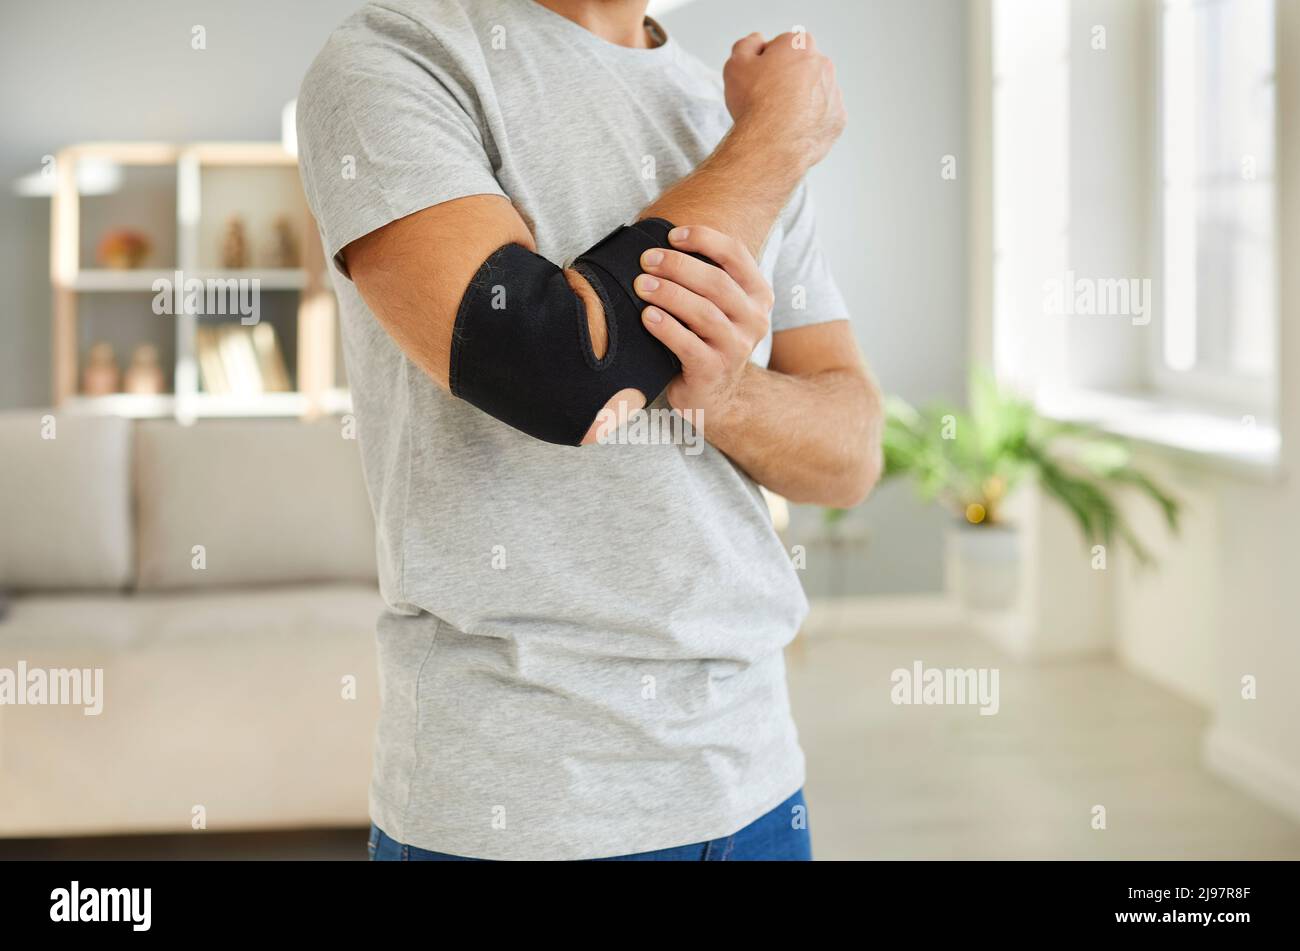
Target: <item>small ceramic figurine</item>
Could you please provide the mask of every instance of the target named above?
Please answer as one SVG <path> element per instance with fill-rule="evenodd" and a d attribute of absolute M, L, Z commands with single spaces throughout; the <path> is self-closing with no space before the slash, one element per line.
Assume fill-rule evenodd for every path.
<path fill-rule="evenodd" d="M 117 392 L 119 387 L 120 373 L 111 343 L 97 342 L 91 346 L 82 375 L 82 392 L 90 396 L 101 396 Z"/>
<path fill-rule="evenodd" d="M 140 344 L 134 350 L 130 364 L 125 374 L 124 389 L 126 393 L 149 395 L 160 394 L 163 390 L 164 382 L 163 373 L 160 367 L 157 348 L 151 344 Z"/>
<path fill-rule="evenodd" d="M 270 259 L 270 266 L 277 268 L 295 268 L 299 266 L 299 251 L 297 238 L 290 220 L 288 216 L 280 215 L 275 218 L 272 225 L 274 237 Z"/>
<path fill-rule="evenodd" d="M 227 221 L 221 250 L 222 266 L 227 269 L 240 269 L 248 266 L 248 256 L 244 219 L 237 215 L 232 215 Z"/>

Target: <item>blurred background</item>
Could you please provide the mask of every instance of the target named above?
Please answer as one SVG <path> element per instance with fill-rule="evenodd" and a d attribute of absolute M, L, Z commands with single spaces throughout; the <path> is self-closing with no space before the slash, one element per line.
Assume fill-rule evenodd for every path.
<path fill-rule="evenodd" d="M 823 247 L 849 302 L 862 349 L 891 399 L 887 480 L 859 511 L 772 506 L 814 608 L 789 657 L 792 699 L 809 763 L 807 794 L 819 858 L 1300 858 L 1300 598 L 1293 541 L 1300 528 L 1300 268 L 1300 2 L 1273 0 L 700 0 L 650 4 L 675 40 L 718 69 L 741 34 L 806 28 L 835 61 L 851 119 L 843 139 L 811 177 Z M 370 738 L 377 705 L 372 636 L 378 610 L 370 514 L 357 460 L 331 291 L 298 183 L 290 106 L 309 62 L 357 0 L 132 0 L 7 4 L 0 44 L 0 281 L 8 306 L 0 337 L 0 688 L 4 670 L 102 670 L 101 713 L 80 706 L 0 705 L 0 855 L 363 857 Z M 227 317 L 195 319 L 157 287 L 177 272 L 231 281 Z M 261 290 L 255 324 L 238 289 L 255 279 Z"/>

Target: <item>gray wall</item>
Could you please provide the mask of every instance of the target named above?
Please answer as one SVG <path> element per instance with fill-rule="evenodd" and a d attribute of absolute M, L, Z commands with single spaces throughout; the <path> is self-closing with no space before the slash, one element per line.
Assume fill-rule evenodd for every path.
<path fill-rule="evenodd" d="M 836 61 L 851 119 L 843 140 L 813 177 L 825 248 L 856 315 L 860 343 L 886 389 L 916 400 L 961 396 L 966 358 L 964 185 L 939 179 L 941 156 L 957 155 L 959 176 L 967 142 L 965 125 L 966 17 L 964 0 L 699 0 L 663 18 L 680 43 L 720 68 L 734 39 L 754 28 L 770 35 L 800 23 Z M 6 307 L 0 337 L 0 408 L 41 405 L 49 394 L 48 201 L 14 196 L 8 182 L 40 167 L 42 156 L 72 142 L 96 139 L 276 139 L 281 105 L 295 94 L 301 74 L 334 25 L 359 5 L 357 0 L 116 0 L 51 0 L 6 4 L 0 47 L 0 282 Z M 849 533 L 867 533 L 870 541 L 853 555 L 832 559 L 812 543 L 821 523 L 815 510 L 797 512 L 794 540 L 810 544 L 807 584 L 814 593 L 935 591 L 940 585 L 941 516 L 914 503 L 905 487 L 890 485 L 849 521 Z M 195 23 L 207 30 L 207 50 L 193 51 L 189 40 Z"/>

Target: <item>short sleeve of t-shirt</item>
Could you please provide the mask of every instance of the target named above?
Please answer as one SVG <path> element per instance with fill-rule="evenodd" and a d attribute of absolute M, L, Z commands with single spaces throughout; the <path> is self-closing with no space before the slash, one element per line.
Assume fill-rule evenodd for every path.
<path fill-rule="evenodd" d="M 814 209 L 807 184 L 803 183 L 798 188 L 785 209 L 783 234 L 773 273 L 772 285 L 775 300 L 771 317 L 771 326 L 774 333 L 809 325 L 851 318 L 847 306 L 818 245 Z"/>
<path fill-rule="evenodd" d="M 443 202 L 474 194 L 505 194 L 494 176 L 479 123 L 472 114 L 474 96 L 457 63 L 445 54 L 430 30 L 401 14 L 371 4 L 334 35 L 309 69 L 300 91 L 297 109 L 299 162 L 307 198 L 322 234 L 327 255 L 347 275 L 338 253 L 350 242 L 402 217 Z"/>

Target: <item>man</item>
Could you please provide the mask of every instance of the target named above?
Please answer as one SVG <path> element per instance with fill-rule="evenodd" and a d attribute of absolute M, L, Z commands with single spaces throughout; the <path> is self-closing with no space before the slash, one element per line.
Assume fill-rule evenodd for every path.
<path fill-rule="evenodd" d="M 797 578 L 773 529 L 757 484 L 800 502 L 845 506 L 861 502 L 878 475 L 879 399 L 856 351 L 845 306 L 818 250 L 803 177 L 837 138 L 845 117 L 831 67 L 807 34 L 738 41 L 720 82 L 646 17 L 644 0 L 384 0 L 366 5 L 334 33 L 303 82 L 298 111 L 301 163 L 307 195 L 333 265 L 365 474 L 376 514 L 381 591 L 388 607 L 378 622 L 381 707 L 370 796 L 372 857 L 454 859 L 809 858 L 801 753 L 789 710 L 782 653 L 808 609 Z M 706 443 L 629 438 L 644 401 L 689 417 Z"/>

